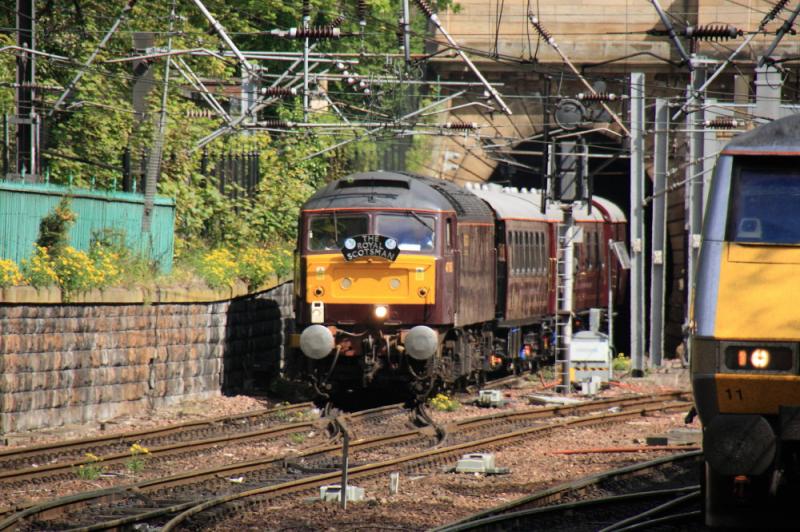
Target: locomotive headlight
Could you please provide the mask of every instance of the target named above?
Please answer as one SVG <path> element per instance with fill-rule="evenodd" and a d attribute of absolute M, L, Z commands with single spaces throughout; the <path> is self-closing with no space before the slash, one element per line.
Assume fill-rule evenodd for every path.
<path fill-rule="evenodd" d="M 796 346 L 776 344 L 769 345 L 757 344 L 744 345 L 740 344 L 728 344 L 724 350 L 725 367 L 729 370 L 738 371 L 751 371 L 755 370 L 772 371 L 791 371 L 795 364 Z"/>
<path fill-rule="evenodd" d="M 766 349 L 761 348 L 753 350 L 751 357 L 751 363 L 754 368 L 761 369 L 767 368 L 769 364 L 770 360 L 770 352 Z"/>
<path fill-rule="evenodd" d="M 374 307 L 374 313 L 375 317 L 379 319 L 383 319 L 387 317 L 388 313 L 388 307 L 383 305 L 379 305 Z"/>

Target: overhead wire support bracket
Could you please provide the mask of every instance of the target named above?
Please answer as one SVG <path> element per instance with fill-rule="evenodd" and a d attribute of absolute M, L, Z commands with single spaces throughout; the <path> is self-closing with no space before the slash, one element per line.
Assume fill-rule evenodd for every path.
<path fill-rule="evenodd" d="M 106 45 L 126 16 L 133 8 L 138 0 L 129 0 L 122 10 L 120 14 L 87 60 L 83 63 L 81 67 L 67 86 L 48 113 L 48 117 L 52 116 L 63 104 L 85 73 L 88 68 L 92 65 L 100 51 L 104 49 Z"/>
<path fill-rule="evenodd" d="M 595 89 L 578 70 L 571 61 L 561 49 L 553 37 L 544 27 L 535 15 L 529 11 L 528 16 L 530 22 L 534 27 L 538 33 L 547 43 L 559 55 L 562 60 L 593 96 L 599 97 L 598 93 Z M 600 101 L 599 103 L 612 119 L 620 128 L 626 137 L 630 137 L 630 132 L 621 119 L 605 102 Z"/>
<path fill-rule="evenodd" d="M 470 59 L 466 55 L 458 44 L 446 30 L 436 14 L 426 0 L 415 0 L 416 3 L 420 10 L 424 12 L 428 19 L 432 22 L 453 48 L 453 49 L 459 56 L 473 73 L 481 82 L 489 94 L 497 103 L 505 114 L 509 115 L 513 114 L 509 107 L 505 103 L 500 94 L 486 79 Z"/>
<path fill-rule="evenodd" d="M 254 68 L 244 56 L 232 40 L 228 35 L 224 28 L 214 17 L 200 0 L 191 0 L 193 2 L 209 22 L 218 35 L 228 47 L 233 52 L 237 59 L 250 76 L 258 74 Z"/>
<path fill-rule="evenodd" d="M 796 19 L 800 13 L 800 2 L 792 11 L 790 17 L 784 21 L 782 25 L 778 30 L 775 37 L 769 47 L 760 58 L 757 66 L 762 67 L 769 60 L 769 56 L 772 54 L 786 34 L 792 31 L 793 26 Z"/>
<path fill-rule="evenodd" d="M 665 27 L 669 37 L 672 41 L 682 61 L 688 68 L 691 71 L 693 67 L 691 60 L 683 45 L 677 35 L 671 22 L 657 0 L 651 0 L 652 4 Z"/>
<path fill-rule="evenodd" d="M 454 94 L 432 103 L 408 114 L 402 116 L 384 125 L 370 129 L 362 134 L 327 147 L 303 158 L 298 162 L 303 162 L 353 142 L 370 136 L 388 127 L 394 126 L 415 116 L 420 115 L 433 108 L 453 100 L 463 95 L 466 91 L 459 91 Z"/>
<path fill-rule="evenodd" d="M 696 91 L 693 91 L 690 97 L 678 111 L 672 116 L 671 120 L 675 121 L 692 105 L 699 95 L 703 93 L 711 84 L 726 68 L 732 64 L 734 60 L 744 48 L 748 46 L 753 39 L 764 31 L 769 23 L 774 20 L 777 16 L 785 7 L 790 0 L 779 0 L 771 10 L 764 16 L 755 32 L 750 33 L 744 41 L 725 59 Z M 800 3 L 795 9 L 792 20 L 796 17 L 800 7 Z M 768 53 L 772 53 L 773 49 Z M 765 54 L 765 57 L 769 54 Z"/>

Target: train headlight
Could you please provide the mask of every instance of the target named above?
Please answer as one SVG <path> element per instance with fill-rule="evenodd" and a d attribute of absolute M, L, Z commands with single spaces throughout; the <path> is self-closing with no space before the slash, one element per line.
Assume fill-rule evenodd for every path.
<path fill-rule="evenodd" d="M 383 305 L 378 305 L 374 307 L 374 314 L 376 318 L 380 319 L 384 319 L 387 317 L 388 313 L 388 307 Z"/>
<path fill-rule="evenodd" d="M 766 349 L 761 348 L 753 350 L 750 359 L 753 367 L 759 369 L 764 369 L 768 367 L 770 360 L 770 352 Z"/>
<path fill-rule="evenodd" d="M 788 345 L 743 345 L 729 344 L 724 348 L 725 367 L 730 370 L 739 371 L 751 371 L 755 370 L 774 371 L 791 371 L 794 366 L 795 353 L 793 348 Z"/>

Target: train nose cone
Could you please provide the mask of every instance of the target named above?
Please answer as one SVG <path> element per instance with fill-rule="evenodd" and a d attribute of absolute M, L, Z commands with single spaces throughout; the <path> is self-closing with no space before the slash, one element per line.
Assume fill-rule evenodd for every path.
<path fill-rule="evenodd" d="M 300 348 L 307 357 L 317 360 L 324 358 L 333 350 L 335 344 L 333 335 L 326 327 L 316 324 L 308 327 L 303 331 L 300 337 Z"/>
<path fill-rule="evenodd" d="M 412 328 L 406 336 L 404 344 L 407 353 L 413 358 L 419 360 L 425 360 L 430 358 L 436 353 L 438 345 L 438 335 L 434 330 L 426 326 L 419 325 Z"/>

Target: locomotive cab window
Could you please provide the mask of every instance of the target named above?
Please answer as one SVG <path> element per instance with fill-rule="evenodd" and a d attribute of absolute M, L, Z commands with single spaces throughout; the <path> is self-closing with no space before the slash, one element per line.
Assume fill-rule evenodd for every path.
<path fill-rule="evenodd" d="M 401 251 L 412 252 L 430 252 L 434 250 L 435 242 L 435 219 L 431 216 L 418 214 L 409 210 L 407 214 L 377 214 L 375 222 L 375 233 L 394 238 L 398 243 L 398 247 Z"/>
<path fill-rule="evenodd" d="M 796 216 L 797 206 L 800 202 L 800 158 L 792 157 L 760 157 L 748 156 L 735 159 L 731 187 L 731 198 L 727 232 L 729 241 L 747 243 L 784 244 L 800 244 L 800 225 L 786 222 Z"/>
<path fill-rule="evenodd" d="M 368 233 L 368 219 L 366 215 L 336 214 L 332 213 L 314 216 L 309 220 L 308 243 L 308 249 L 312 251 L 328 251 L 341 249 L 346 238 L 355 235 Z"/>

